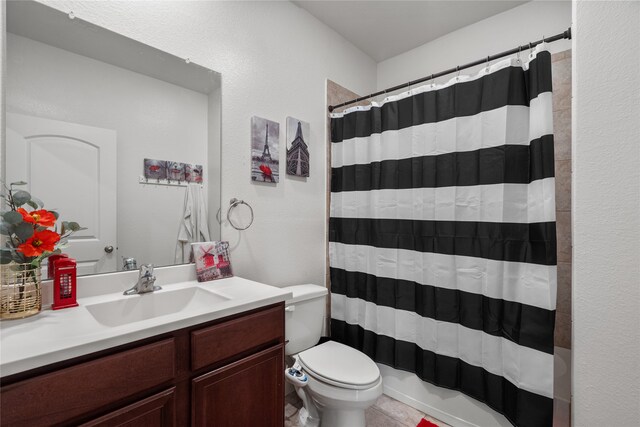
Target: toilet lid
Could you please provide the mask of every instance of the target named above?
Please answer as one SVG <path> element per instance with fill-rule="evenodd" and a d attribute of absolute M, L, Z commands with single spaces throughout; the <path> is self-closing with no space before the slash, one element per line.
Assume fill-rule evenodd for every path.
<path fill-rule="evenodd" d="M 361 352 L 345 345 L 333 341 L 329 341 L 304 351 L 298 354 L 298 359 L 308 372 L 311 375 L 319 379 L 325 378 L 333 383 L 343 385 L 348 388 L 358 388 L 368 386 L 378 381 L 380 376 L 380 372 L 376 364 L 367 356 Z"/>

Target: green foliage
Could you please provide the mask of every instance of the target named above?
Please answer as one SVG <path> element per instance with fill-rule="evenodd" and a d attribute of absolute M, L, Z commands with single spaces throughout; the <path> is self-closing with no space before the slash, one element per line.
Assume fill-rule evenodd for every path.
<path fill-rule="evenodd" d="M 28 192 L 23 190 L 19 190 L 12 194 L 12 200 L 13 204 L 17 207 L 19 207 L 25 204 L 31 200 L 31 194 Z"/>
<path fill-rule="evenodd" d="M 13 252 L 7 248 L 0 248 L 0 264 L 7 264 L 13 261 Z"/>
<path fill-rule="evenodd" d="M 15 225 L 20 223 L 24 220 L 21 214 L 15 211 L 7 211 L 9 212 L 5 212 L 2 216 L 4 221 L 10 225 Z"/>
<path fill-rule="evenodd" d="M 85 230 L 87 228 L 82 227 L 76 222 L 71 222 L 63 221 L 62 223 L 61 234 L 64 235 L 67 233 L 73 233 L 81 230 Z"/>
<path fill-rule="evenodd" d="M 4 222 L 0 222 L 0 235 L 11 236 L 9 235 L 13 234 L 14 227 L 10 224 L 7 223 L 3 221 Z"/>
<path fill-rule="evenodd" d="M 19 239 L 24 242 L 28 239 L 33 236 L 34 232 L 34 228 L 31 224 L 23 222 L 15 226 L 14 233 L 17 237 Z"/>
<path fill-rule="evenodd" d="M 35 205 L 35 207 L 34 207 L 31 205 L 34 209 L 40 209 L 44 208 L 44 202 L 38 198 L 31 196 L 31 203 L 32 201 Z"/>

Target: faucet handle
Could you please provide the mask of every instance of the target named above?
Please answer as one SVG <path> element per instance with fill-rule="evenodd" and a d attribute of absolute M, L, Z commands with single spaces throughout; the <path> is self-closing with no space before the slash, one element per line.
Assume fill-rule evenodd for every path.
<path fill-rule="evenodd" d="M 148 278 L 153 278 L 155 279 L 153 275 L 154 265 L 152 264 L 142 264 L 140 267 L 139 275 L 139 279 Z"/>

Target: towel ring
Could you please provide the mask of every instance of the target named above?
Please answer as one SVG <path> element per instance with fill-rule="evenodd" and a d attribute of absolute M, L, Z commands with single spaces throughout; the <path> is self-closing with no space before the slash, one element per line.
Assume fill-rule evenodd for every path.
<path fill-rule="evenodd" d="M 230 205 L 227 211 L 227 219 L 229 223 L 234 229 L 242 231 L 248 229 L 252 224 L 254 220 L 254 215 L 252 207 L 247 203 L 245 201 L 234 198 L 230 200 Z M 250 210 L 251 218 L 250 222 L 245 228 L 239 227 L 232 222 L 230 218 L 230 214 L 233 209 L 242 204 L 246 205 Z"/>

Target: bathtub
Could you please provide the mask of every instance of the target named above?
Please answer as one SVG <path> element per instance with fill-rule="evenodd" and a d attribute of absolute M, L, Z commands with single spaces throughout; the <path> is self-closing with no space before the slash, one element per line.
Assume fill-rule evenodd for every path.
<path fill-rule="evenodd" d="M 511 423 L 502 415 L 480 402 L 459 392 L 438 387 L 422 381 L 411 373 L 397 370 L 385 365 L 378 364 L 383 379 L 384 393 L 389 396 L 421 411 L 454 427 L 484 427 L 489 426 L 512 427 Z M 555 346 L 554 365 L 554 427 L 570 427 L 571 375 L 571 350 Z"/>

